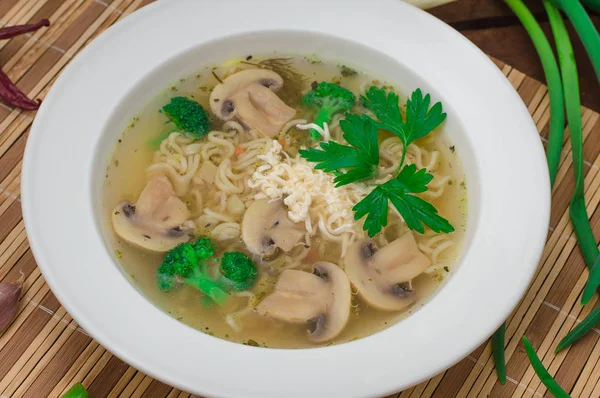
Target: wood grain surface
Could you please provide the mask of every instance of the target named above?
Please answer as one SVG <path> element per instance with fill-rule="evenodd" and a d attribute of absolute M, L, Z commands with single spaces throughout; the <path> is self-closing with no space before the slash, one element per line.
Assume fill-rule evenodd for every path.
<path fill-rule="evenodd" d="M 540 61 L 534 48 L 525 31 L 518 20 L 502 0 L 460 0 L 430 10 L 431 14 L 448 23 L 467 37 L 487 54 L 505 62 L 537 80 L 544 81 L 544 76 Z M 580 76 L 582 104 L 596 111 L 600 111 L 600 84 L 594 72 L 590 61 L 578 37 L 567 20 L 567 25 L 573 44 Z M 523 0 L 536 17 L 544 30 L 553 43 L 547 16 L 543 7 L 541 0 Z M 600 15 L 590 13 L 596 26 L 600 28 Z"/>
<path fill-rule="evenodd" d="M 190 397 L 188 393 L 180 391 L 153 379 L 124 363 L 93 340 L 66 312 L 46 285 L 29 248 L 21 214 L 20 197 L 21 162 L 24 148 L 35 113 L 18 111 L 0 103 L 0 281 L 13 281 L 25 272 L 24 298 L 15 322 L 0 337 L 0 397 L 58 397 L 75 382 L 82 381 L 93 397 Z M 597 304 L 598 297 L 586 308 L 579 306 L 579 297 L 587 277 L 587 272 L 568 219 L 568 204 L 574 184 L 570 145 L 566 138 L 556 184 L 552 196 L 552 214 L 547 244 L 532 284 L 507 321 L 507 385 L 499 385 L 494 370 L 488 341 L 450 369 L 417 386 L 390 396 L 403 398 L 494 397 L 535 397 L 549 396 L 530 366 L 520 341 L 524 334 L 530 339 L 544 363 L 560 384 L 575 397 L 600 397 L 600 330 L 590 333 L 579 343 L 557 355 L 552 352 L 558 341 Z M 0 64 L 12 79 L 32 97 L 43 98 L 65 65 L 90 41 L 113 23 L 151 2 L 147 0 L 0 0 L 0 26 L 20 24 L 47 18 L 52 21 L 51 27 L 26 36 L 0 42 Z M 500 0 L 460 0 L 455 3 L 432 10 L 433 14 L 449 22 L 491 55 L 509 62 L 494 60 L 518 92 L 530 111 L 540 133 L 540 143 L 545 146 L 548 127 L 548 95 L 536 56 L 522 29 Z M 583 107 L 586 201 L 594 233 L 600 237 L 600 114 L 591 109 L 600 110 L 599 91 L 593 75 L 587 72 L 580 46 L 578 62 L 582 69 L 582 86 L 587 107 Z M 542 14 L 538 1 L 528 1 L 536 13 Z"/>

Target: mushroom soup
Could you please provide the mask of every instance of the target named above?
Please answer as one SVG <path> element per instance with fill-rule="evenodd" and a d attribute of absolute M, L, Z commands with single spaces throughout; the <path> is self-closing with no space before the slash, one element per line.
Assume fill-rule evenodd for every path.
<path fill-rule="evenodd" d="M 348 342 L 387 328 L 421 307 L 444 282 L 459 254 L 466 225 L 466 187 L 457 152 L 443 130 L 444 108 L 420 90 L 400 91 L 378 77 L 335 62 L 320 62 L 315 56 L 283 58 L 247 56 L 183 77 L 145 106 L 119 139 L 108 168 L 103 197 L 107 238 L 124 272 L 149 300 L 175 318 L 200 331 L 235 342 L 265 347 L 300 348 Z"/>

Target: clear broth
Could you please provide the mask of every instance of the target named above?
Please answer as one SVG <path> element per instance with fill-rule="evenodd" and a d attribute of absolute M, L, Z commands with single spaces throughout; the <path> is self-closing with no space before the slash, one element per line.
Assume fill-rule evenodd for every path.
<path fill-rule="evenodd" d="M 207 109 L 210 90 L 217 82 L 212 67 L 205 67 L 197 73 L 180 79 L 149 102 L 131 122 L 116 145 L 107 171 L 103 194 L 105 224 L 108 240 L 118 262 L 131 281 L 150 301 L 173 317 L 202 332 L 234 342 L 274 348 L 304 348 L 318 346 L 307 338 L 306 326 L 283 323 L 252 313 L 239 320 L 244 330 L 235 332 L 224 320 L 225 315 L 245 307 L 248 300 L 243 297 L 230 297 L 223 307 L 213 306 L 208 307 L 201 304 L 202 292 L 186 287 L 171 293 L 159 291 L 154 274 L 165 254 L 155 254 L 133 247 L 119 239 L 113 232 L 110 219 L 111 213 L 117 204 L 125 200 L 135 202 L 147 181 L 146 168 L 152 163 L 154 151 L 145 144 L 150 139 L 161 134 L 165 123 L 165 116 L 157 111 L 174 96 L 188 96 L 199 102 Z M 443 217 L 447 218 L 456 229 L 451 257 L 458 257 L 466 224 L 466 189 L 462 167 L 454 147 L 441 128 L 416 144 L 422 147 L 441 151 L 437 171 L 451 176 L 443 196 L 431 202 Z M 412 282 L 418 296 L 417 301 L 404 312 L 384 312 L 371 308 L 354 295 L 350 321 L 341 334 L 333 340 L 322 345 L 338 344 L 367 336 L 391 326 L 423 306 L 451 272 L 451 263 L 443 269 L 432 274 L 422 274 Z M 383 84 L 378 78 L 362 73 L 347 77 L 342 74 L 342 64 L 320 62 L 314 57 L 294 57 L 292 66 L 306 78 L 303 89 L 309 89 L 311 81 L 334 81 L 358 94 L 361 87 L 366 84 Z M 279 95 L 290 106 L 298 109 L 298 92 L 286 91 L 287 84 Z M 262 275 L 261 282 L 254 289 L 271 290 L 277 278 Z M 339 254 L 318 259 L 340 264 Z M 237 246 L 237 250 L 246 251 L 241 242 L 231 242 L 228 249 Z M 219 67 L 229 68 L 240 60 L 234 60 Z M 300 269 L 310 270 L 310 263 Z M 401 98 L 406 98 L 407 93 L 400 93 Z M 217 129 L 221 124 L 215 123 Z"/>

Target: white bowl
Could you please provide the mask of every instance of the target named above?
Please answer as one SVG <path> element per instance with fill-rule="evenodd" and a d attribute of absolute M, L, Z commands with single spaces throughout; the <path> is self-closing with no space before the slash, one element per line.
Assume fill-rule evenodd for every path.
<path fill-rule="evenodd" d="M 353 397 L 380 396 L 412 386 L 450 367 L 482 343 L 505 320 L 524 292 L 533 275 L 544 244 L 549 218 L 550 191 L 544 152 L 534 125 L 518 94 L 492 62 L 461 35 L 429 15 L 398 0 L 379 0 L 368 4 L 361 0 L 305 0 L 301 2 L 229 0 L 202 2 L 192 0 L 156 2 L 113 26 L 81 52 L 58 78 L 37 115 L 25 151 L 22 185 L 23 213 L 32 250 L 44 276 L 56 296 L 78 323 L 112 353 L 149 375 L 187 391 L 211 397 Z M 203 334 L 171 318 L 147 301 L 124 277 L 104 242 L 100 217 L 100 192 L 111 149 L 129 119 L 152 97 L 171 82 L 204 66 L 236 55 L 269 53 L 275 50 L 350 61 L 407 89 L 420 87 L 442 101 L 448 114 L 446 128 L 460 155 L 465 169 L 469 191 L 468 222 L 465 246 L 456 271 L 442 289 L 421 310 L 387 330 L 353 342 L 330 347 L 299 350 L 264 349 L 236 344 Z"/>

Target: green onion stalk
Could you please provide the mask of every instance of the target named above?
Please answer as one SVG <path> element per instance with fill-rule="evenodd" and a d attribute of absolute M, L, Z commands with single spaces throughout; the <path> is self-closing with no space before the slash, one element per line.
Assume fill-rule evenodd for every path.
<path fill-rule="evenodd" d="M 505 335 L 506 323 L 503 323 L 500 327 L 494 334 L 492 337 L 492 351 L 495 367 L 499 380 L 501 384 L 506 384 L 506 374 L 505 351 Z"/>
<path fill-rule="evenodd" d="M 600 321 L 600 307 L 597 307 L 582 321 L 561 340 L 555 350 L 557 353 L 567 347 L 573 344 L 579 340 L 590 331 L 593 330 Z"/>
<path fill-rule="evenodd" d="M 585 203 L 584 192 L 583 143 L 581 110 L 578 74 L 573 50 L 566 27 L 560 13 L 549 0 L 544 0 L 544 6 L 548 14 L 551 27 L 556 43 L 560 67 L 562 75 L 566 109 L 572 147 L 573 164 L 575 176 L 575 187 L 570 206 L 571 221 L 582 253 L 587 265 L 594 274 L 600 270 L 594 266 L 600 253 L 590 225 Z M 591 295 L 582 298 L 582 304 L 586 304 L 591 299 Z M 592 288 L 592 292 L 598 288 L 597 284 Z"/>
<path fill-rule="evenodd" d="M 524 336 L 523 339 L 523 343 L 529 360 L 534 370 L 542 382 L 546 387 L 551 394 L 556 398 L 570 398 L 570 396 L 552 377 L 544 366 L 542 362 L 539 358 L 529 340 Z"/>
<path fill-rule="evenodd" d="M 565 126 L 564 111 L 564 97 L 559 68 L 551 46 L 540 26 L 533 15 L 521 0 L 505 0 L 506 4 L 510 7 L 522 23 L 530 37 L 541 61 L 545 76 L 548 88 L 550 104 L 550 113 L 548 146 L 546 151 L 550 177 L 551 185 L 555 184 L 554 183 L 559 165 L 563 143 L 564 130 Z"/>
<path fill-rule="evenodd" d="M 564 131 L 564 97 L 559 67 L 550 44 L 543 31 L 533 15 L 521 0 L 504 0 L 520 20 L 530 37 L 541 61 L 548 87 L 550 103 L 550 114 L 548 144 L 546 152 L 551 185 L 554 185 L 562 150 Z M 503 385 L 506 380 L 506 371 L 504 349 L 504 338 L 506 326 L 504 322 L 501 327 L 496 331 L 492 338 L 492 351 L 496 369 L 500 381 Z"/>
<path fill-rule="evenodd" d="M 600 35 L 593 22 L 582 4 L 577 0 L 551 0 L 552 4 L 563 11 L 571 22 L 582 42 L 591 61 L 599 82 L 600 80 Z M 597 0 L 586 0 L 586 4 L 592 9 L 598 10 L 600 7 L 600 2 Z"/>

